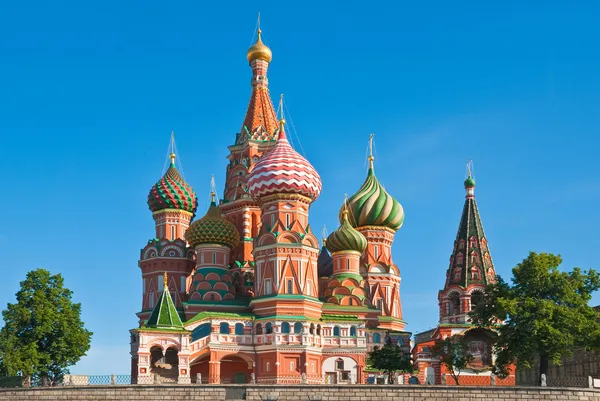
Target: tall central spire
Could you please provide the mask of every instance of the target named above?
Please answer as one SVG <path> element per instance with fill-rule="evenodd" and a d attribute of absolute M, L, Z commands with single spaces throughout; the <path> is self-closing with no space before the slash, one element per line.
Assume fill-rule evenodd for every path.
<path fill-rule="evenodd" d="M 276 139 L 274 135 L 278 127 L 277 119 L 273 104 L 269 94 L 267 73 L 269 64 L 272 59 L 272 51 L 262 41 L 262 31 L 260 28 L 260 15 L 259 19 L 256 44 L 250 47 L 247 53 L 247 58 L 252 70 L 253 75 L 251 80 L 252 92 L 245 118 L 237 142 L 239 144 L 252 140 L 266 141 Z"/>

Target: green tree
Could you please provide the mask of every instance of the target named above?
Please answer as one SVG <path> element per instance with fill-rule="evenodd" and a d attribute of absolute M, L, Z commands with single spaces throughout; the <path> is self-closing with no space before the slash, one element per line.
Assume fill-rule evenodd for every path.
<path fill-rule="evenodd" d="M 571 355 L 575 346 L 582 346 L 588 348 L 599 348 L 600 326 L 598 313 L 589 305 L 592 293 L 600 288 L 600 274 L 593 270 L 583 271 L 577 267 L 569 272 L 560 271 L 558 267 L 562 262 L 561 257 L 553 254 L 533 252 L 513 269 L 512 285 L 503 281 L 499 276 L 496 283 L 489 286 L 484 300 L 471 315 L 473 322 L 479 326 L 496 330 L 499 335 L 494 346 L 497 357 L 493 372 L 504 378 L 509 372 L 507 367 L 516 362 L 518 368 L 530 368 L 537 362 L 540 375 L 539 383 L 541 383 L 541 374 L 547 374 L 549 362 L 559 365 L 563 357 Z"/>
<path fill-rule="evenodd" d="M 439 358 L 442 365 L 446 367 L 452 377 L 455 381 L 456 385 L 459 385 L 459 377 L 463 370 L 468 367 L 468 366 L 474 358 L 469 352 L 468 343 L 463 336 L 455 335 L 438 342 L 432 349 L 432 355 Z"/>
<path fill-rule="evenodd" d="M 388 374 L 388 382 L 392 385 L 394 382 L 394 372 L 411 373 L 414 369 L 411 353 L 405 351 L 397 344 L 393 344 L 390 337 L 388 337 L 383 347 L 375 346 L 372 351 L 368 353 L 368 364 L 371 368 L 382 371 Z"/>
<path fill-rule="evenodd" d="M 80 318 L 81 304 L 71 302 L 72 291 L 63 287 L 63 279 L 60 274 L 52 275 L 46 270 L 38 269 L 28 273 L 25 280 L 20 283 L 21 289 L 16 293 L 17 303 L 9 305 L 2 313 L 5 324 L 0 331 L 0 358 L 8 375 L 12 376 L 20 375 L 38 380 L 44 385 L 59 382 L 68 371 L 68 367 L 74 365 L 89 350 L 92 333 L 84 328 Z"/>

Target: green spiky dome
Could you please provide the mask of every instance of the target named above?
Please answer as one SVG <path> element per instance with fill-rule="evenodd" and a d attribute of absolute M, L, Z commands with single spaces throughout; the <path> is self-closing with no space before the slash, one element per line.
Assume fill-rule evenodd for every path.
<path fill-rule="evenodd" d="M 326 247 L 331 253 L 343 251 L 356 251 L 362 253 L 367 246 L 367 241 L 363 234 L 359 232 L 351 226 L 348 220 L 346 211 L 343 211 L 343 221 L 340 227 L 329 235 L 326 241 Z"/>
<path fill-rule="evenodd" d="M 151 188 L 147 201 L 150 211 L 155 212 L 166 209 L 177 209 L 186 211 L 195 214 L 197 207 L 197 198 L 195 193 L 191 186 L 182 178 L 175 166 L 174 161 L 174 155 L 171 155 L 171 165 L 162 178 Z"/>
<path fill-rule="evenodd" d="M 390 229 L 396 231 L 402 226 L 404 218 L 404 212 L 402 207 L 399 202 L 386 192 L 375 176 L 372 164 L 368 171 L 367 178 L 359 190 L 347 200 L 347 205 L 349 212 L 348 220 L 352 227 L 374 226 L 385 227 Z M 339 215 L 340 222 L 343 223 L 343 208 Z"/>
<path fill-rule="evenodd" d="M 221 211 L 213 200 L 205 216 L 198 220 L 194 221 L 186 231 L 185 236 L 186 241 L 193 247 L 202 244 L 221 244 L 233 248 L 239 243 L 240 237 L 235 225 L 228 220 L 221 216 Z"/>
<path fill-rule="evenodd" d="M 468 178 L 464 181 L 464 186 L 467 187 L 475 187 L 476 184 L 474 178 L 469 174 Z"/>

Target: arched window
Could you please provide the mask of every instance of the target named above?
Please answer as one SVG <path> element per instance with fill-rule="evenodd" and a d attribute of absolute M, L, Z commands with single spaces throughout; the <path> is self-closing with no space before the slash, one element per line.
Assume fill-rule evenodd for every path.
<path fill-rule="evenodd" d="M 303 329 L 302 323 L 298 322 L 297 321 L 294 325 L 294 333 L 298 334 L 302 333 Z"/>
<path fill-rule="evenodd" d="M 292 294 L 293 292 L 293 282 L 290 278 L 288 281 L 287 279 L 287 292 L 288 294 Z"/>
<path fill-rule="evenodd" d="M 456 293 L 452 293 L 449 298 L 450 304 L 450 315 L 455 315 L 460 313 L 460 299 L 458 294 Z"/>
<path fill-rule="evenodd" d="M 316 335 L 320 336 L 321 334 L 321 325 L 317 325 L 316 331 Z"/>
<path fill-rule="evenodd" d="M 377 309 L 381 311 L 383 310 L 383 304 L 382 299 L 378 299 L 376 305 L 377 303 Z"/>
<path fill-rule="evenodd" d="M 229 334 L 229 323 L 225 322 L 222 322 L 220 325 L 220 334 Z"/>
<path fill-rule="evenodd" d="M 333 336 L 335 336 L 339 337 L 340 335 L 340 328 L 339 326 L 335 326 L 333 329 Z"/>
<path fill-rule="evenodd" d="M 309 329 L 309 334 L 313 335 L 315 331 L 315 327 L 313 323 L 311 323 Z"/>
<path fill-rule="evenodd" d="M 472 310 L 476 309 L 476 307 L 484 301 L 484 294 L 480 291 L 474 291 L 471 295 L 471 308 Z"/>
<path fill-rule="evenodd" d="M 255 326 L 255 332 L 257 335 L 261 335 L 263 330 L 262 329 L 262 323 L 261 325 L 260 323 Z"/>
<path fill-rule="evenodd" d="M 273 332 L 272 325 L 270 322 L 265 324 L 265 330 L 266 334 L 271 334 Z"/>
<path fill-rule="evenodd" d="M 381 343 L 381 335 L 378 333 L 374 333 L 372 337 L 372 339 L 373 343 Z"/>
<path fill-rule="evenodd" d="M 238 335 L 243 335 L 244 333 L 244 325 L 241 323 L 236 323 L 235 326 L 235 334 Z"/>
<path fill-rule="evenodd" d="M 283 322 L 281 326 L 281 333 L 285 334 L 289 334 L 290 332 L 290 327 L 289 323 L 285 322 Z"/>
<path fill-rule="evenodd" d="M 350 336 L 355 337 L 357 336 L 357 330 L 356 326 L 351 326 L 350 329 Z"/>
<path fill-rule="evenodd" d="M 457 265 L 462 265 L 463 263 L 464 257 L 462 253 L 458 253 L 456 257 L 456 261 Z M 465 244 L 461 242 L 463 245 Z"/>

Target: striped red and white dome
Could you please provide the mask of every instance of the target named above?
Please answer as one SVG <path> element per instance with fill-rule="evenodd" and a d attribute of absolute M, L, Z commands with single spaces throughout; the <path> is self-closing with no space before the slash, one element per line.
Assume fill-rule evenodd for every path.
<path fill-rule="evenodd" d="M 292 148 L 287 139 L 282 125 L 279 131 L 279 137 L 274 147 L 267 152 L 263 156 L 251 171 L 248 182 L 248 192 L 253 198 L 257 199 L 274 194 L 299 194 L 307 197 L 314 201 L 320 194 L 322 186 L 320 176 L 311 164 L 302 156 Z"/>

